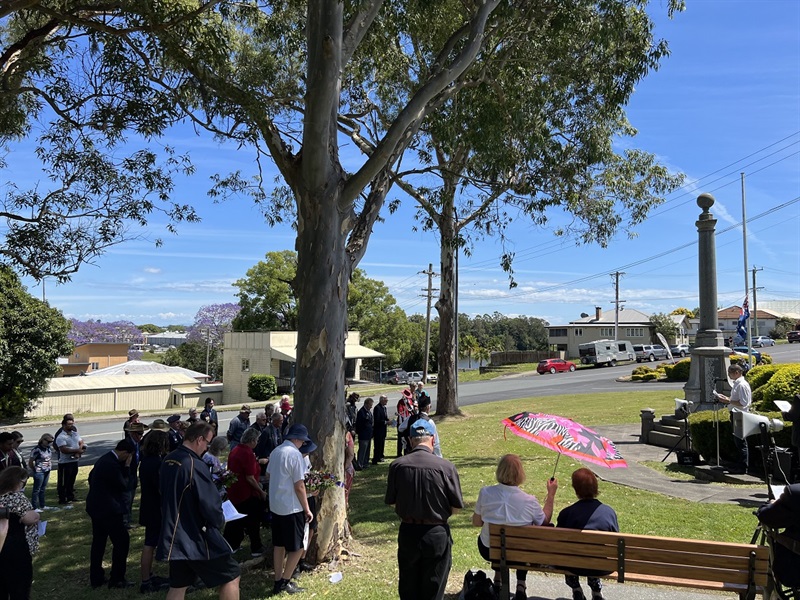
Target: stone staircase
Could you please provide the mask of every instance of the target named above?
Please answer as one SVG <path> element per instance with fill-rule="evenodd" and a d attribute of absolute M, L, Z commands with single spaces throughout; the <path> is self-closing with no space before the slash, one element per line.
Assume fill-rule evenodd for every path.
<path fill-rule="evenodd" d="M 684 434 L 686 425 L 684 419 L 679 419 L 672 415 L 663 415 L 660 420 L 653 420 L 653 428 L 648 432 L 646 444 L 671 449 L 681 440 L 680 444 L 676 448 L 676 450 L 692 450 L 689 446 L 687 438 L 681 439 Z"/>

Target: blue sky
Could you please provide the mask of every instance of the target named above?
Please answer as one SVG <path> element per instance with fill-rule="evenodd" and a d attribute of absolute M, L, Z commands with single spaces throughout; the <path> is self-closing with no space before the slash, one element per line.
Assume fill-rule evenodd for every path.
<path fill-rule="evenodd" d="M 510 233 L 518 288 L 509 290 L 507 277 L 499 267 L 500 244 L 492 239 L 477 243 L 471 257 L 460 259 L 459 311 L 473 315 L 494 312 L 541 317 L 553 324 L 565 323 L 598 306 L 610 311 L 615 292 L 609 272 L 622 271 L 620 297 L 627 307 L 651 313 L 698 305 L 696 198 L 701 191 L 714 194 L 718 233 L 742 221 L 740 172 L 745 172 L 748 225 L 748 269 L 757 268 L 758 299 L 797 302 L 794 312 L 800 312 L 800 3 L 796 0 L 687 0 L 687 10 L 670 21 L 666 17 L 666 2 L 654 2 L 650 10 L 656 20 L 656 36 L 668 39 L 672 53 L 659 70 L 640 83 L 627 112 L 639 135 L 623 143 L 657 154 L 663 163 L 687 175 L 687 184 L 637 228 L 635 240 L 620 236 L 604 249 L 554 237 L 552 229 L 536 227 L 518 219 Z M 143 234 L 147 238 L 117 246 L 62 285 L 47 281 L 45 290 L 48 301 L 71 318 L 190 324 L 201 305 L 236 301 L 233 283 L 270 250 L 294 249 L 294 235 L 288 226 L 269 228 L 255 208 L 245 199 L 213 204 L 205 195 L 211 174 L 252 166 L 250 153 L 178 131 L 168 143 L 191 153 L 198 170 L 192 179 L 182 181 L 175 196 L 195 204 L 203 222 L 179 226 L 179 235 L 166 234 L 157 219 Z M 432 233 L 413 231 L 414 213 L 412 202 L 406 200 L 399 211 L 377 225 L 361 267 L 371 277 L 384 281 L 407 313 L 424 313 L 424 271 L 430 262 L 438 272 L 438 238 Z M 717 236 L 719 304 L 740 304 L 744 297 L 743 235 L 739 226 Z M 15 149 L 8 158 L 12 164 L 24 164 L 25 154 Z M 41 297 L 42 286 L 26 280 L 30 293 Z M 158 236 L 165 241 L 159 249 L 151 241 Z M 30 170 L 17 181 L 36 177 Z M 564 218 L 554 214 L 554 225 Z"/>

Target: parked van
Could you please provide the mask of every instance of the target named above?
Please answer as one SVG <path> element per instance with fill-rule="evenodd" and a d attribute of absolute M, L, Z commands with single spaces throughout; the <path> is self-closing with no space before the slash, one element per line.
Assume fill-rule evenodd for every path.
<path fill-rule="evenodd" d="M 635 356 L 631 342 L 623 340 L 614 340 L 607 339 L 584 343 L 579 345 L 579 351 L 580 359 L 582 364 L 593 364 L 597 366 L 606 365 L 615 366 L 618 361 L 625 361 L 634 360 Z"/>

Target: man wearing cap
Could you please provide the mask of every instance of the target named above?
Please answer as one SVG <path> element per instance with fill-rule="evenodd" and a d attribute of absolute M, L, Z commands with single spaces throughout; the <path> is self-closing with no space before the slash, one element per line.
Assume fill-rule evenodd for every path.
<path fill-rule="evenodd" d="M 170 428 L 169 435 L 169 444 L 170 452 L 180 447 L 183 442 L 184 437 L 180 422 L 181 418 L 179 414 L 174 414 L 167 418 L 167 422 Z"/>
<path fill-rule="evenodd" d="M 159 472 L 159 486 L 161 494 L 162 519 L 161 536 L 157 552 L 157 559 L 169 561 L 169 578 L 170 588 L 166 596 L 168 600 L 183 600 L 188 587 L 199 577 L 207 587 L 219 587 L 219 599 L 224 600 L 239 600 L 240 568 L 222 534 L 224 519 L 220 497 L 207 464 L 201 459 L 214 437 L 214 429 L 209 423 L 201 422 L 188 427 L 184 441 L 180 447 L 166 456 Z"/>
<path fill-rule="evenodd" d="M 125 431 L 126 437 L 133 444 L 134 448 L 133 457 L 130 463 L 130 474 L 128 479 L 127 502 L 127 511 L 124 520 L 125 525 L 128 529 L 132 528 L 132 507 L 138 484 L 138 467 L 141 459 L 140 452 L 140 446 L 145 430 L 150 428 L 148 426 L 138 421 L 138 413 L 137 420 L 129 423 Z"/>
<path fill-rule="evenodd" d="M 428 414 L 431 404 L 430 396 L 424 394 L 420 396 L 418 403 L 418 417 L 427 421 L 432 427 L 434 434 L 434 442 L 433 451 L 436 456 L 442 457 L 440 440 L 435 423 L 431 420 Z"/>
<path fill-rule="evenodd" d="M 393 461 L 389 469 L 385 502 L 394 507 L 401 520 L 398 536 L 399 596 L 400 600 L 442 599 L 450 570 L 452 540 L 447 520 L 463 506 L 459 477 L 454 464 L 433 454 L 433 442 L 435 433 L 429 421 L 420 418 L 411 424 L 410 431 L 412 449 L 409 454 Z"/>
<path fill-rule="evenodd" d="M 249 416 L 251 412 L 250 406 L 245 404 L 241 408 L 239 414 L 230 421 L 226 436 L 229 443 L 230 450 L 233 450 L 240 441 L 241 437 L 245 430 L 249 428 L 250 424 Z"/>
<path fill-rule="evenodd" d="M 218 431 L 219 423 L 217 413 L 214 407 L 215 404 L 212 398 L 209 397 L 205 399 L 204 409 L 200 415 L 200 419 L 210 424 L 214 427 L 215 435 Z"/>
<path fill-rule="evenodd" d="M 379 403 L 373 408 L 373 441 L 374 445 L 372 463 L 374 465 L 382 462 L 385 456 L 385 442 L 387 435 L 389 419 L 387 410 L 388 396 L 384 394 L 379 396 Z"/>
<path fill-rule="evenodd" d="M 272 514 L 271 525 L 274 549 L 273 563 L 275 575 L 274 594 L 285 592 L 296 593 L 305 591 L 290 580 L 303 552 L 303 540 L 306 523 L 310 523 L 314 519 L 308 503 L 305 485 L 306 466 L 300 448 L 311 441 L 306 427 L 300 424 L 295 424 L 290 426 L 285 435 L 285 441 L 272 452 L 268 465 L 270 510 Z"/>
<path fill-rule="evenodd" d="M 113 547 L 111 571 L 107 586 L 112 589 L 132 587 L 133 583 L 126 580 L 126 564 L 129 550 L 130 538 L 124 523 L 124 517 L 127 512 L 127 497 L 130 468 L 134 453 L 134 447 L 129 438 L 118 442 L 114 450 L 100 457 L 88 476 L 89 490 L 86 501 L 86 512 L 91 517 L 92 531 L 92 540 L 90 552 L 90 585 L 95 589 L 106 583 L 105 574 L 102 564 L 107 541 L 110 538 Z"/>

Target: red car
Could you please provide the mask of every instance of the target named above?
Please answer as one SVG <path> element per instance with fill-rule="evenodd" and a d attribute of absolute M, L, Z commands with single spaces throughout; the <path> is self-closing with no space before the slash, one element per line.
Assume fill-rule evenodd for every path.
<path fill-rule="evenodd" d="M 576 370 L 576 365 L 572 362 L 561 359 L 548 359 L 546 360 L 540 361 L 537 367 L 537 372 L 542 375 L 547 372 L 552 373 L 567 371 L 572 372 Z"/>

